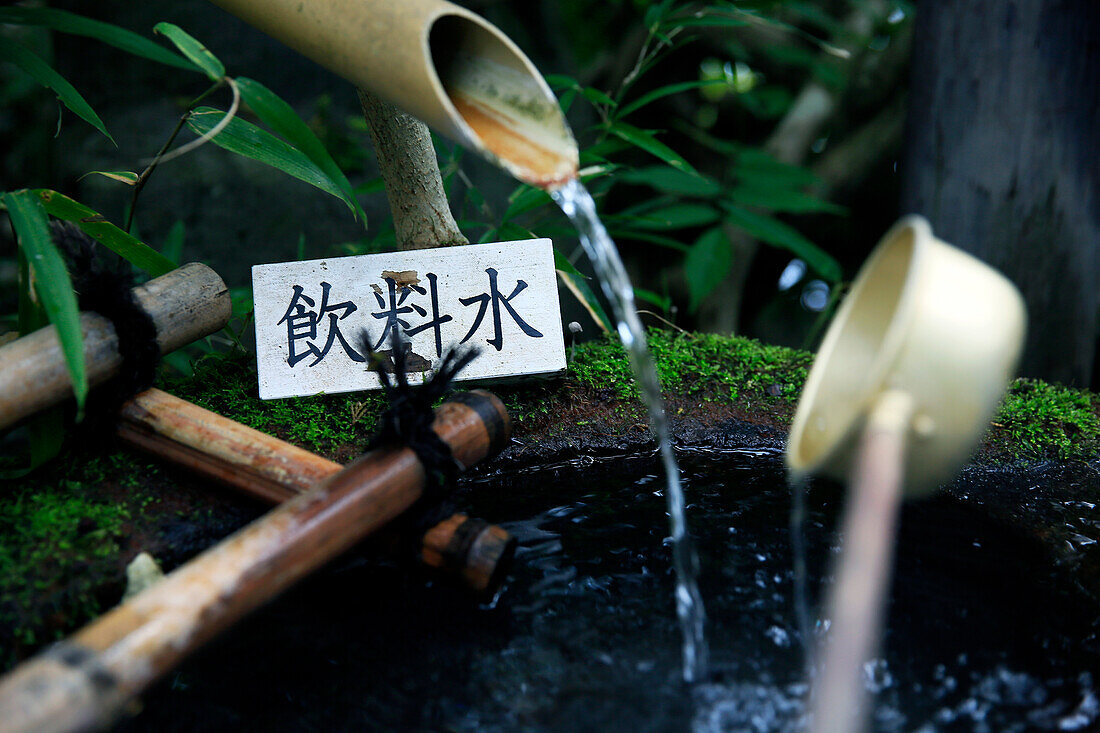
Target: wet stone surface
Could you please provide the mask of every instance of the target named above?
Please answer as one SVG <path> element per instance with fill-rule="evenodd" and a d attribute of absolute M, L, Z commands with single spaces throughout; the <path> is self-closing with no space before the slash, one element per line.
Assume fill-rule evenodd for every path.
<path fill-rule="evenodd" d="M 771 731 L 792 729 L 800 720 L 807 688 L 801 639 L 794 618 L 789 495 L 776 450 L 688 451 L 681 454 L 692 531 L 697 543 L 713 664 L 712 679 L 689 689 L 680 680 L 679 635 L 674 615 L 665 505 L 655 457 L 575 460 L 530 468 L 514 468 L 464 482 L 460 508 L 507 527 L 522 543 L 510 582 L 495 603 L 480 606 L 460 591 L 428 581 L 354 551 L 206 648 L 146 695 L 143 713 L 121 726 L 127 731 L 196 729 L 542 731 Z M 876 704 L 875 731 L 979 731 L 1090 730 L 1100 722 L 1096 671 L 1100 669 L 1097 605 L 1073 580 L 1068 555 L 1054 563 L 1046 544 L 969 498 L 985 493 L 1021 508 L 1039 500 L 1038 471 L 1010 483 L 994 472 L 971 470 L 949 492 L 903 510 L 885 646 L 864 672 Z M 823 482 L 809 487 L 806 530 L 811 611 L 817 610 L 842 491 Z M 826 632 L 829 620 L 814 617 L 817 635 Z"/>

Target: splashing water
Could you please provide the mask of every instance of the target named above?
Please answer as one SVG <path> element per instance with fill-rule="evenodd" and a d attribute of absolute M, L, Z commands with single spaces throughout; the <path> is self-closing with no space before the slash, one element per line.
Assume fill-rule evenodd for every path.
<path fill-rule="evenodd" d="M 580 240 L 593 266 L 616 317 L 618 333 L 627 353 L 649 413 L 651 430 L 658 442 L 664 470 L 667 478 L 666 497 L 669 515 L 674 569 L 676 574 L 676 607 L 683 637 L 683 679 L 689 683 L 701 680 L 706 676 L 708 649 L 704 633 L 705 613 L 696 580 L 698 562 L 686 528 L 685 506 L 678 465 L 673 454 L 657 375 L 636 310 L 632 286 L 613 241 L 597 216 L 594 200 L 579 180 L 575 178 L 549 193 L 578 230 Z"/>

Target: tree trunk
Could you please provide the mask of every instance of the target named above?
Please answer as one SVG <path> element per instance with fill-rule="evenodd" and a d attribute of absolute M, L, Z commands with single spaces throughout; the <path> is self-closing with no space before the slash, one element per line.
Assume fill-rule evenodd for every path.
<path fill-rule="evenodd" d="M 902 199 L 903 209 L 928 216 L 937 235 L 997 267 L 1020 287 L 1029 308 L 1029 332 L 1021 373 L 1080 386 L 1089 384 L 1097 337 L 1097 293 L 1100 288 L 1100 117 L 1097 110 L 1100 97 L 1100 5 L 1094 0 L 968 0 L 962 3 L 922 2 L 918 8 Z"/>
<path fill-rule="evenodd" d="M 406 250 L 469 244 L 453 218 L 443 186 L 435 151 L 429 130 L 424 123 L 360 88 L 359 96 L 389 200 L 399 249 Z"/>

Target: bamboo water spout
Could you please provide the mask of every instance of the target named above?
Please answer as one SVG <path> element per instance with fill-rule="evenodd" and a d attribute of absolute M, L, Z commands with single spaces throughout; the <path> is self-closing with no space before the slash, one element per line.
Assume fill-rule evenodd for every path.
<path fill-rule="evenodd" d="M 482 154 L 522 180 L 544 188 L 554 188 L 577 176 L 578 149 L 550 87 L 518 47 L 496 27 L 465 8 L 440 0 L 212 0 L 216 4 L 325 67 L 403 109 L 446 136 Z"/>

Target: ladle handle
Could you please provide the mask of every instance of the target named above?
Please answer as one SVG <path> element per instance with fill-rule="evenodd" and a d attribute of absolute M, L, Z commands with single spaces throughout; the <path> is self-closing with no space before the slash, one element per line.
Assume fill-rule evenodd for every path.
<path fill-rule="evenodd" d="M 863 729 L 866 717 L 862 672 L 864 663 L 875 651 L 881 632 L 885 593 L 888 589 L 893 557 L 895 528 L 903 487 L 904 463 L 913 409 L 912 396 L 898 389 L 881 394 L 870 412 L 855 458 L 851 487 L 842 522 L 843 549 L 835 574 L 836 580 L 826 599 L 826 613 L 832 624 L 830 638 L 821 651 L 824 661 L 818 673 L 814 694 L 811 730 L 815 733 L 855 733 Z"/>

